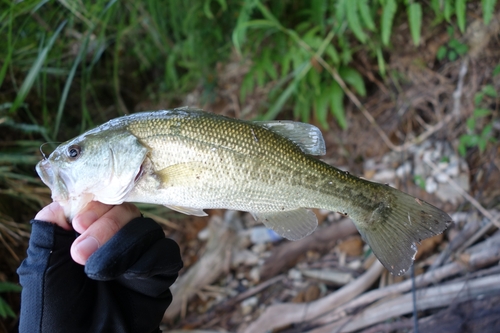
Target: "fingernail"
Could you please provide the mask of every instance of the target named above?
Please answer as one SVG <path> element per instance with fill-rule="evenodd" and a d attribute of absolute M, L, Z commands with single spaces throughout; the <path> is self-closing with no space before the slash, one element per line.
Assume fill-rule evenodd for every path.
<path fill-rule="evenodd" d="M 85 261 L 99 248 L 99 244 L 97 240 L 93 237 L 87 237 L 76 245 L 76 251 L 79 255 Z"/>

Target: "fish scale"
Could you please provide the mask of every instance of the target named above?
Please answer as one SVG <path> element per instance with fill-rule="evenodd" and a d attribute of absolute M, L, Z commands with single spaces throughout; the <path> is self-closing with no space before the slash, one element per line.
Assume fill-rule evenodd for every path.
<path fill-rule="evenodd" d="M 198 110 L 184 108 L 154 112 L 143 112 L 115 119 L 63 144 L 46 160 L 39 163 L 37 169 L 42 179 L 52 190 L 53 198 L 58 198 L 71 218 L 91 199 L 111 204 L 118 204 L 125 201 L 161 204 L 183 213 L 204 216 L 204 209 L 219 208 L 248 211 L 258 220 L 284 237 L 293 240 L 299 239 L 313 232 L 317 225 L 317 217 L 307 208 L 315 208 L 341 212 L 349 216 L 383 265 L 394 274 L 403 274 L 412 263 L 416 252 L 416 243 L 425 238 L 441 233 L 452 220 L 447 214 L 431 205 L 388 186 L 361 179 L 310 156 L 324 154 L 324 142 L 318 129 L 311 125 L 292 122 L 249 122 L 221 116 Z M 108 186 L 85 186 L 91 177 L 101 177 Z M 76 146 L 81 153 L 74 161 L 67 156 L 70 148 Z M 110 168 L 114 179 L 109 179 Z"/>

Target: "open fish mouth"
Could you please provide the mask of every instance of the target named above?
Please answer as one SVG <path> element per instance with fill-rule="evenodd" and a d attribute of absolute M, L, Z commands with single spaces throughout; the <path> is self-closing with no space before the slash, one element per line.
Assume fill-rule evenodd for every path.
<path fill-rule="evenodd" d="M 44 183 L 45 184 L 52 190 L 54 182 L 55 182 L 55 176 L 50 163 L 48 159 L 45 159 L 36 164 L 36 170 L 39 176 Z"/>

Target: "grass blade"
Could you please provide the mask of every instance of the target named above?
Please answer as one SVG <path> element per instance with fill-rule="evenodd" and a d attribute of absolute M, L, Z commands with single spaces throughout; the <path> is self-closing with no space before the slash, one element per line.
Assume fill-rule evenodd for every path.
<path fill-rule="evenodd" d="M 9 112 L 14 113 L 23 102 L 33 85 L 38 74 L 46 59 L 48 54 L 60 33 L 66 24 L 67 22 L 66 20 L 62 22 L 49 40 L 48 43 L 42 50 L 33 64 L 28 73 L 20 88 Z"/>

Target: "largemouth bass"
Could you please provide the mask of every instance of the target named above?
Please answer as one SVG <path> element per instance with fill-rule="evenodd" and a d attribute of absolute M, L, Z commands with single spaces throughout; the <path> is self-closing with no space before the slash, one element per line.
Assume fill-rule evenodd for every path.
<path fill-rule="evenodd" d="M 63 206 L 69 221 L 88 203 L 93 200 L 115 205 L 126 201 L 159 204 L 183 213 L 198 216 L 206 215 L 204 209 L 222 208 L 250 212 L 255 218 L 287 239 L 296 240 L 311 234 L 317 228 L 317 217 L 309 208 L 324 209 L 348 215 L 382 264 L 394 274 L 401 275 L 411 266 L 417 250 L 416 243 L 423 239 L 443 232 L 452 220 L 446 213 L 427 203 L 388 186 L 361 179 L 327 164 L 311 156 L 325 154 L 325 145 L 320 130 L 309 124 L 287 121 L 254 122 L 239 120 L 187 108 L 138 113 L 114 119 L 61 145 L 47 158 L 38 163 L 36 169 L 42 180 L 52 190 L 52 198 Z"/>

